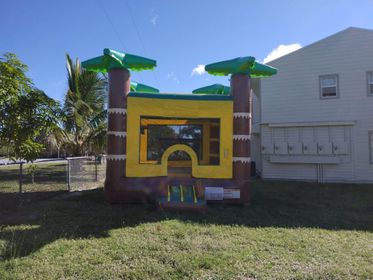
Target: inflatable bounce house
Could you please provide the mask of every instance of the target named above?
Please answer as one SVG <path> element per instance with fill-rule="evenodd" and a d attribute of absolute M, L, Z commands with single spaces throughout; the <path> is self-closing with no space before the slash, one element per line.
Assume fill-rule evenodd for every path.
<path fill-rule="evenodd" d="M 231 75 L 230 86 L 214 85 L 197 89 L 191 94 L 179 94 L 159 93 L 158 89 L 130 81 L 130 71 L 150 70 L 156 67 L 157 61 L 108 49 L 104 49 L 103 55 L 83 62 L 82 66 L 89 71 L 108 72 L 109 82 L 107 148 L 107 167 L 104 191 L 106 199 L 111 202 L 133 203 L 138 202 L 150 202 L 159 204 L 163 208 L 200 209 L 205 207 L 207 202 L 216 202 L 245 204 L 249 202 L 250 156 L 251 110 L 251 77 L 265 77 L 276 74 L 277 70 L 266 65 L 256 62 L 254 57 L 243 57 L 206 65 L 204 70 L 213 75 Z"/>

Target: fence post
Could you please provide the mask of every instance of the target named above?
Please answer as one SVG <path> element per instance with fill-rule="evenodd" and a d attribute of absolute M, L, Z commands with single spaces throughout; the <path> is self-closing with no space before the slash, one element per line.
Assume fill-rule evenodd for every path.
<path fill-rule="evenodd" d="M 23 163 L 21 160 L 20 164 L 19 177 L 19 193 L 22 193 L 22 185 L 23 169 Z"/>
<path fill-rule="evenodd" d="M 71 185 L 70 182 L 71 184 L 71 180 L 70 176 L 71 178 L 70 174 L 71 176 L 70 171 L 70 159 L 67 159 L 67 180 L 68 190 L 70 193 L 71 189 Z"/>

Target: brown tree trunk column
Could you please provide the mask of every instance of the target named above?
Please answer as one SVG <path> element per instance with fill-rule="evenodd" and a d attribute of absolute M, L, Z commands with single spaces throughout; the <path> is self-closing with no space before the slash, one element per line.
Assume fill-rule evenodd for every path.
<path fill-rule="evenodd" d="M 231 90 L 234 101 L 233 113 L 234 111 L 233 129 L 233 179 L 235 179 L 240 187 L 241 191 L 241 202 L 246 203 L 249 201 L 249 190 L 250 168 L 250 145 L 251 123 L 251 79 L 249 75 L 245 74 L 234 74 L 231 78 Z"/>
<path fill-rule="evenodd" d="M 105 191 L 109 197 L 111 192 L 118 190 L 120 186 L 120 178 L 126 176 L 126 137 L 127 101 L 126 103 L 127 96 L 130 91 L 130 72 L 126 69 L 113 69 L 109 71 L 109 89 L 108 112 L 107 150 L 107 163 L 106 172 Z"/>

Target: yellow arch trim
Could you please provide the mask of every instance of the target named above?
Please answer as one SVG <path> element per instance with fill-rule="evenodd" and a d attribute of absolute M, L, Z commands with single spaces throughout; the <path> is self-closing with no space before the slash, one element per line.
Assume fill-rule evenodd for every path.
<path fill-rule="evenodd" d="M 169 156 L 173 153 L 177 151 L 183 151 L 187 153 L 190 157 L 192 162 L 192 174 L 193 178 L 195 175 L 195 171 L 198 164 L 198 159 L 196 154 L 194 150 L 190 147 L 184 144 L 176 144 L 172 146 L 166 149 L 166 150 L 163 154 L 161 160 L 162 170 L 163 174 L 167 174 L 167 172 L 168 164 L 167 164 Z"/>

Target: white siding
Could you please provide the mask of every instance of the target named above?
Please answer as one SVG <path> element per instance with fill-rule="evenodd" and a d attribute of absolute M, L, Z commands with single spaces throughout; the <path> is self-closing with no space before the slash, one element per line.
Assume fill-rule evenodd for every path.
<path fill-rule="evenodd" d="M 261 113 L 261 108 L 260 89 L 260 80 L 258 79 L 253 79 L 252 84 L 252 119 L 253 129 L 253 133 L 260 133 Z"/>
<path fill-rule="evenodd" d="M 316 166 L 313 164 L 272 164 L 264 160 L 263 165 L 262 178 L 277 179 L 301 180 L 312 181 L 316 181 L 317 179 L 316 170 Z"/>
<path fill-rule="evenodd" d="M 350 28 L 267 64 L 279 68 L 278 75 L 261 80 L 261 99 L 262 145 L 266 151 L 274 143 L 279 143 L 280 147 L 286 139 L 287 144 L 298 146 L 298 142 L 316 144 L 319 148 L 317 152 L 317 156 L 331 156 L 338 157 L 342 163 L 322 165 L 324 180 L 332 182 L 346 181 L 365 182 L 373 182 L 373 164 L 370 164 L 369 155 L 368 131 L 373 131 L 373 97 L 367 95 L 367 88 L 366 71 L 373 71 L 373 31 L 354 28 Z M 270 163 L 266 152 L 263 152 L 263 177 L 268 178 L 299 179 L 310 180 L 318 178 L 316 164 L 290 164 Z M 319 86 L 319 75 L 338 74 L 339 78 L 339 98 L 331 99 L 320 99 Z M 325 125 L 309 127 L 301 127 L 301 123 L 309 123 L 342 122 L 355 122 L 353 126 Z M 266 124 L 299 123 L 300 128 L 270 128 Z"/>
<path fill-rule="evenodd" d="M 255 162 L 256 166 L 257 173 L 260 175 L 262 172 L 262 160 L 260 152 L 261 143 L 260 134 L 253 134 L 251 138 L 251 160 Z"/>
<path fill-rule="evenodd" d="M 252 125 L 251 148 L 251 160 L 255 162 L 257 171 L 260 175 L 262 170 L 261 163 L 262 165 L 261 158 L 261 146 L 260 131 L 261 115 L 260 108 L 261 110 L 260 97 L 260 79 L 253 79 L 252 84 Z"/>

